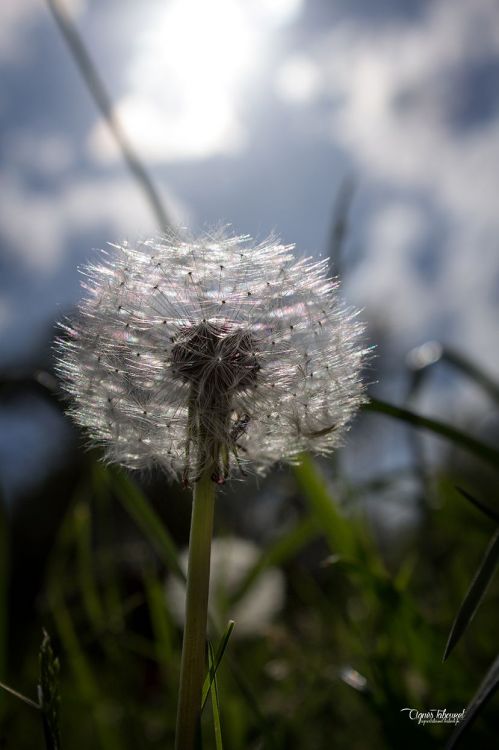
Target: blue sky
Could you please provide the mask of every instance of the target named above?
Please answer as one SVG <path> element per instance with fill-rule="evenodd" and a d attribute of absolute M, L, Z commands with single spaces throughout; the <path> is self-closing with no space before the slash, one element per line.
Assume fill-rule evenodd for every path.
<path fill-rule="evenodd" d="M 110 90 L 125 129 L 152 173 L 172 217 L 196 231 L 223 222 L 261 239 L 273 230 L 306 254 L 326 253 L 335 196 L 344 179 L 355 176 L 356 188 L 346 249 L 345 295 L 364 310 L 364 316 L 395 358 L 433 337 L 458 348 L 492 372 L 498 368 L 497 317 L 499 302 L 499 10 L 495 0 L 379 0 L 255 0 L 254 4 L 237 0 L 149 0 L 65 0 Z M 0 363 L 8 366 L 27 359 L 49 339 L 52 321 L 68 310 L 80 296 L 77 266 L 108 241 L 141 239 L 157 232 L 154 217 L 121 161 L 84 86 L 45 4 L 39 0 L 4 0 L 0 6 L 0 164 Z M 451 409 L 450 395 L 437 408 Z"/>

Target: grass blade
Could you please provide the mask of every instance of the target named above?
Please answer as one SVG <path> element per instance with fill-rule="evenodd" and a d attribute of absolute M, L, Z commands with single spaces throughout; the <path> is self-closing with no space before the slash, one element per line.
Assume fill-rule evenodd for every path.
<path fill-rule="evenodd" d="M 89 506 L 85 501 L 79 500 L 75 506 L 73 512 L 73 518 L 77 556 L 79 582 L 83 603 L 88 620 L 95 632 L 99 633 L 103 628 L 105 620 L 105 615 L 95 581 L 92 542 L 92 524 Z"/>
<path fill-rule="evenodd" d="M 111 98 L 83 40 L 78 32 L 61 0 L 47 0 L 47 4 L 76 64 L 81 75 L 95 103 L 105 120 L 120 150 L 124 161 L 149 204 L 162 230 L 166 231 L 172 226 L 159 194 L 151 178 L 128 138 L 117 116 Z"/>
<path fill-rule="evenodd" d="M 210 678 L 213 684 L 213 689 L 211 690 L 212 704 L 213 718 L 216 750 L 223 750 L 223 746 L 221 729 L 219 701 L 214 654 L 212 646 L 210 642 L 208 642 L 208 657 Z"/>
<path fill-rule="evenodd" d="M 185 582 L 186 577 L 178 562 L 178 552 L 175 544 L 165 527 L 162 521 L 149 502 L 137 486 L 125 473 L 115 469 L 108 469 L 108 475 L 111 479 L 110 487 L 124 508 L 155 547 L 169 569 Z"/>
<path fill-rule="evenodd" d="M 329 492 L 324 478 L 309 455 L 305 454 L 301 457 L 299 465 L 293 467 L 294 474 L 298 485 L 309 505 L 312 515 L 325 536 L 333 553 L 348 557 L 354 557 L 357 545 L 351 524 L 338 510 Z"/>
<path fill-rule="evenodd" d="M 207 676 L 204 682 L 202 694 L 202 702 L 201 711 L 203 710 L 209 693 L 226 649 L 235 624 L 233 620 L 229 620 L 226 628 L 220 640 L 215 657 L 213 661 L 213 668 L 210 668 Z"/>
<path fill-rule="evenodd" d="M 456 486 L 456 490 L 467 500 L 475 507 L 479 510 L 490 519 L 494 521 L 499 524 L 499 514 L 478 500 L 465 490 L 463 488 Z"/>
<path fill-rule="evenodd" d="M 499 454 L 498 450 L 447 424 L 415 413 L 407 409 L 395 406 L 377 399 L 372 399 L 363 407 L 364 411 L 379 413 L 405 422 L 415 427 L 425 429 L 445 438 L 456 445 L 475 455 L 499 470 Z"/>
<path fill-rule="evenodd" d="M 39 654 L 39 683 L 38 687 L 46 750 L 60 750 L 60 700 L 59 677 L 60 667 L 59 660 L 54 654 L 48 633 L 44 630 L 43 638 Z"/>
<path fill-rule="evenodd" d="M 450 349 L 444 348 L 442 352 L 442 358 L 450 364 L 460 370 L 484 389 L 494 400 L 499 401 L 499 384 L 490 376 L 478 367 L 469 359 L 456 351 Z"/>
<path fill-rule="evenodd" d="M 38 710 L 41 708 L 39 704 L 31 699 L 12 688 L 4 683 L 0 681 L 0 688 L 10 694 L 17 698 L 29 706 Z"/>
<path fill-rule="evenodd" d="M 74 675 L 74 682 L 78 689 L 83 700 L 94 719 L 99 746 L 103 750 L 119 750 L 125 746 L 111 729 L 102 709 L 104 703 L 94 676 L 80 645 L 71 616 L 62 598 L 57 592 L 53 592 L 53 600 L 52 612 L 56 626 Z"/>
<path fill-rule="evenodd" d="M 499 528 L 493 536 L 477 571 L 468 590 L 452 626 L 444 654 L 443 659 L 445 661 L 467 628 L 474 616 L 490 582 L 499 562 Z"/>
<path fill-rule="evenodd" d="M 493 695 L 499 686 L 499 655 L 491 666 L 471 701 L 467 707 L 464 719 L 456 728 L 444 750 L 453 750 L 457 745 L 464 733 L 471 725 L 477 717 L 480 712 Z"/>
<path fill-rule="evenodd" d="M 156 576 L 152 570 L 146 569 L 143 573 L 143 579 L 146 596 L 154 637 L 155 648 L 158 662 L 161 666 L 164 677 L 168 677 L 174 658 L 174 630 L 168 616 L 163 585 L 158 580 Z"/>

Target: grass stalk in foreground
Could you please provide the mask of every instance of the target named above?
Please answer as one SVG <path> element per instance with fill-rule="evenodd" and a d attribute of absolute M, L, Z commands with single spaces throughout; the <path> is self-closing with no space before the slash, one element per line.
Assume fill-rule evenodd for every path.
<path fill-rule="evenodd" d="M 189 546 L 185 625 L 182 650 L 180 682 L 177 716 L 175 750 L 193 750 L 200 722 L 202 689 L 205 672 L 206 633 L 209 585 L 211 544 L 215 499 L 215 485 L 211 478 L 211 470 L 203 474 L 194 489 Z"/>

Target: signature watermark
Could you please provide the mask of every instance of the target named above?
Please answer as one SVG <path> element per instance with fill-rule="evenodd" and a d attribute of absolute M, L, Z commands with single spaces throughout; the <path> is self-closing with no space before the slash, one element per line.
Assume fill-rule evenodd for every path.
<path fill-rule="evenodd" d="M 408 716 L 410 720 L 415 721 L 420 725 L 433 724 L 452 724 L 456 725 L 464 719 L 465 715 L 465 709 L 459 712 L 450 712 L 445 708 L 434 708 L 424 711 L 420 711 L 414 708 L 407 707 L 400 710 L 403 712 L 408 712 Z"/>

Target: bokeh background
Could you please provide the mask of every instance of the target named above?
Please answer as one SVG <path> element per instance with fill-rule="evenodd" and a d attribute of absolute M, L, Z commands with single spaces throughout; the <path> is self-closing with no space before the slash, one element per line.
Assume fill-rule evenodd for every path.
<path fill-rule="evenodd" d="M 330 257 L 332 271 L 341 275 L 345 298 L 363 310 L 368 342 L 377 346 L 365 378 L 375 396 L 445 421 L 492 445 L 498 442 L 497 410 L 499 278 L 499 11 L 496 0 L 209 0 L 63 0 L 70 26 L 80 36 L 106 88 L 123 131 L 156 186 L 170 222 L 198 231 L 222 224 L 261 240 L 274 232 L 301 254 Z M 172 657 L 162 678 L 153 654 L 157 639 L 144 603 L 155 579 L 168 573 L 122 506 L 114 507 L 94 456 L 83 451 L 83 440 L 63 415 L 53 374 L 53 326 L 74 308 L 81 294 L 78 267 L 111 241 L 136 241 L 159 233 L 158 219 L 121 153 L 47 4 L 39 0 L 2 0 L 0 7 L 0 485 L 2 493 L 3 570 L 0 677 L 32 693 L 42 624 L 51 630 L 63 663 L 66 734 L 72 747 L 92 741 L 103 747 L 169 747 L 179 633 L 169 620 Z M 272 747 L 328 748 L 336 730 L 338 747 L 440 747 L 446 728 L 430 728 L 421 737 L 399 711 L 403 706 L 464 708 L 494 656 L 493 606 L 499 591 L 490 589 L 478 630 L 455 668 L 437 664 L 455 613 L 492 531 L 492 524 L 455 492 L 456 483 L 493 506 L 497 484 L 494 472 L 433 436 L 422 437 L 401 422 L 366 413 L 356 421 L 343 451 L 321 467 L 329 488 L 347 514 L 361 514 L 360 535 L 369 534 L 391 582 L 406 569 L 410 614 L 396 615 L 390 643 L 379 646 L 393 616 L 376 583 L 351 583 L 349 571 L 325 575 L 322 560 L 338 551 L 313 538 L 281 560 L 287 577 L 287 605 L 274 622 L 271 640 L 259 634 L 247 649 L 249 680 L 277 727 Z M 224 491 L 219 508 L 219 533 L 241 535 L 266 549 L 303 518 L 307 492 L 282 470 L 264 481 Z M 187 541 L 189 497 L 154 477 L 136 477 L 180 548 Z M 41 747 L 37 719 L 25 723 L 27 708 L 1 696 L 3 747 Z M 247 717 L 245 703 L 229 696 L 226 711 L 228 748 L 265 747 L 255 719 Z M 106 606 L 88 623 L 88 575 L 104 600 L 114 584 L 119 625 L 110 633 L 124 653 L 102 655 Z M 81 692 L 64 616 L 53 616 L 53 576 L 63 581 L 71 628 L 92 680 Z M 483 747 L 492 747 L 494 720 L 490 707 L 476 725 Z M 302 669 L 317 700 L 300 715 Z M 122 663 L 129 706 L 111 680 L 116 663 Z M 298 645 L 309 638 L 310 652 L 299 667 Z M 116 577 L 101 576 L 109 558 L 116 561 Z M 359 731 L 359 721 L 373 727 L 372 742 Z M 341 618 L 356 621 L 357 641 Z M 86 726 L 83 706 L 99 716 Z M 126 739 L 115 739 L 128 723 L 133 727 Z M 416 628 L 420 642 L 404 651 Z M 159 710 L 168 685 L 169 710 Z M 329 671 L 314 680 L 323 660 Z M 377 684 L 366 688 L 352 674 Z"/>

